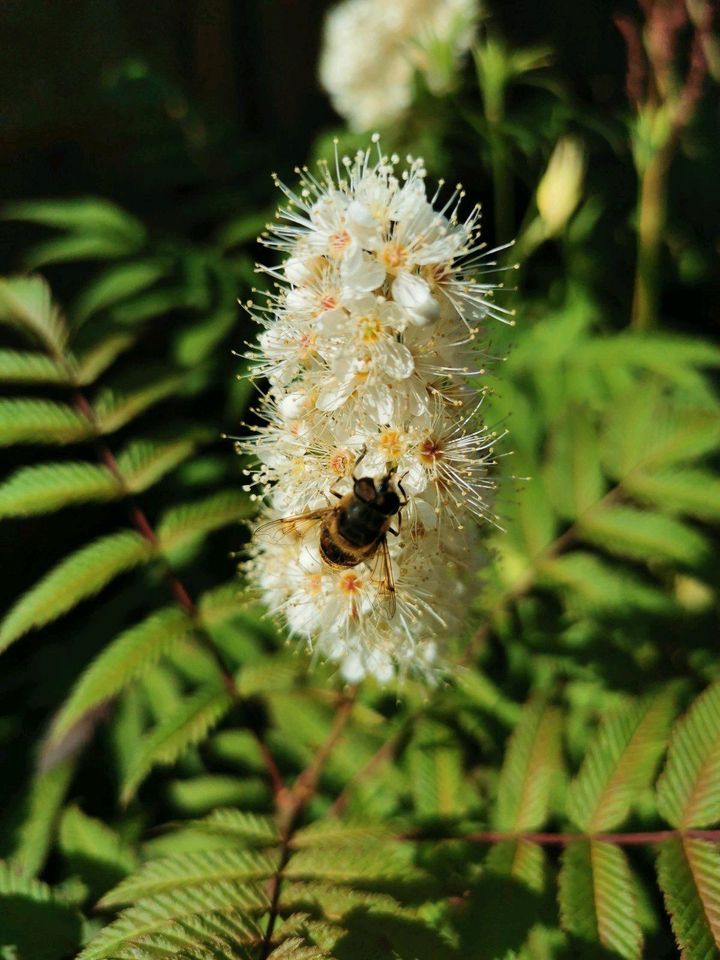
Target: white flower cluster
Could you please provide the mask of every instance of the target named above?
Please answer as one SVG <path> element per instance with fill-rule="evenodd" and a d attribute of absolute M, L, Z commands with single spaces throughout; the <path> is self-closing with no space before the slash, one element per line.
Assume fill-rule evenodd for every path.
<path fill-rule="evenodd" d="M 458 211 L 464 193 L 459 186 L 442 202 L 442 181 L 431 201 L 426 194 L 423 160 L 408 158 L 407 168 L 397 174 L 398 157 L 384 157 L 378 147 L 336 161 L 334 174 L 322 163 L 318 179 L 304 168 L 297 192 L 277 181 L 288 201 L 260 241 L 286 255 L 281 268 L 260 268 L 275 281 L 265 306 L 247 305 L 264 329 L 251 353 L 254 375 L 270 384 L 260 407 L 263 423 L 237 447 L 257 460 L 248 488 L 265 501 L 264 521 L 316 512 L 311 519 L 271 524 L 256 537 L 246 569 L 271 611 L 281 613 L 292 634 L 305 639 L 319 654 L 340 663 L 343 676 L 353 682 L 370 673 L 381 683 L 410 670 L 431 676 L 444 637 L 463 624 L 467 605 L 466 584 L 477 562 L 475 518 L 490 519 L 494 433 L 485 429 L 479 414 L 484 391 L 470 384 L 484 374 L 477 343 L 487 317 L 510 318 L 491 298 L 496 285 L 479 278 L 493 268 L 492 253 L 478 240 L 479 207 L 461 221 Z M 395 584 L 391 608 L 382 549 L 353 566 L 333 567 L 322 559 L 319 540 L 323 521 L 343 508 L 342 496 L 354 490 L 354 478 L 370 477 L 407 501 L 394 516 L 386 543 Z"/>
<path fill-rule="evenodd" d="M 440 93 L 451 87 L 460 57 L 472 45 L 478 14 L 478 0 L 345 0 L 331 9 L 326 20 L 319 69 L 321 83 L 329 94 L 335 108 L 355 130 L 362 131 L 389 124 L 404 113 L 412 102 L 414 72 L 420 71 L 432 92 Z"/>

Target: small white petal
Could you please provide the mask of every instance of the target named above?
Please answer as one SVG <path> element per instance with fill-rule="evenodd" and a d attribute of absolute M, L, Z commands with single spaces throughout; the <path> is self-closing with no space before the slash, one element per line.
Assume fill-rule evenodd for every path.
<path fill-rule="evenodd" d="M 385 268 L 375 256 L 361 250 L 357 252 L 353 251 L 344 261 L 341 273 L 345 288 L 354 293 L 369 293 L 381 286 L 385 278 Z"/>
<path fill-rule="evenodd" d="M 291 392 L 282 398 L 278 405 L 278 411 L 285 420 L 295 420 L 301 418 L 308 410 L 310 402 L 308 394 L 299 392 Z"/>
<path fill-rule="evenodd" d="M 383 368 L 389 376 L 396 380 L 402 380 L 408 378 L 412 373 L 414 369 L 414 360 L 412 354 L 404 345 L 397 341 L 389 338 L 383 345 L 381 349 L 381 356 Z"/>
<path fill-rule="evenodd" d="M 367 672 L 360 656 L 356 653 L 351 653 L 343 660 L 340 671 L 345 681 L 352 684 L 358 683 L 365 677 Z"/>
<path fill-rule="evenodd" d="M 393 299 L 406 309 L 410 322 L 417 326 L 426 326 L 436 321 L 440 315 L 440 309 L 438 304 L 432 296 L 429 285 L 421 277 L 402 271 L 393 282 L 392 289 Z"/>
<path fill-rule="evenodd" d="M 331 412 L 337 409 L 343 405 L 353 391 L 353 385 L 352 381 L 335 381 L 330 383 L 319 392 L 316 402 L 316 408 L 321 411 Z"/>
<path fill-rule="evenodd" d="M 342 335 L 346 332 L 347 324 L 347 315 L 342 308 L 336 307 L 325 311 L 316 318 L 315 327 L 317 331 L 321 336 L 328 337 Z"/>

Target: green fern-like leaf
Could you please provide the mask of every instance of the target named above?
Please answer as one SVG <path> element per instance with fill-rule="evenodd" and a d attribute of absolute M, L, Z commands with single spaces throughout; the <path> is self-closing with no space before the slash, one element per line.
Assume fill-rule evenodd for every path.
<path fill-rule="evenodd" d="M 466 809 L 468 801 L 462 774 L 462 755 L 451 732 L 445 726 L 424 720 L 416 725 L 415 734 L 407 752 L 407 759 L 411 786 L 416 812 L 422 817 L 451 817 L 460 815 Z"/>
<path fill-rule="evenodd" d="M 75 763 L 68 759 L 56 765 L 53 769 L 37 773 L 34 777 L 25 800 L 25 807 L 21 821 L 15 833 L 11 858 L 12 864 L 26 875 L 30 876 L 38 874 L 42 869 L 51 847 L 60 810 L 63 804 L 75 770 Z"/>
<path fill-rule="evenodd" d="M 193 822 L 194 828 L 213 836 L 219 836 L 229 841 L 244 845 L 259 847 L 271 846 L 279 842 L 280 837 L 273 818 L 231 809 L 216 809 L 212 814 L 205 818 Z"/>
<path fill-rule="evenodd" d="M 621 556 L 642 561 L 661 559 L 665 561 L 691 565 L 699 563 L 707 556 L 708 548 L 705 538 L 690 527 L 674 518 L 625 506 L 615 506 L 589 511 L 579 521 L 583 538 Z"/>
<path fill-rule="evenodd" d="M 260 881 L 274 874 L 279 862 L 277 853 L 272 854 L 224 848 L 201 852 L 184 854 L 152 861 L 146 864 L 136 873 L 122 881 L 116 888 L 104 897 L 99 906 L 105 908 L 122 906 L 144 898 L 180 891 L 186 891 L 195 886 L 219 882 L 231 881 L 235 882 Z"/>
<path fill-rule="evenodd" d="M 664 511 L 685 514 L 710 521 L 720 519 L 720 481 L 711 471 L 690 467 L 674 467 L 670 469 L 633 473 L 626 479 L 624 486 L 629 493 L 638 499 L 648 501 Z"/>
<path fill-rule="evenodd" d="M 604 492 L 605 483 L 600 466 L 596 429 L 589 414 L 574 406 L 566 412 L 565 419 L 552 434 L 550 454 L 545 471 L 545 485 L 554 507 L 560 516 L 570 519 L 578 517 L 601 498 Z"/>
<path fill-rule="evenodd" d="M 658 877 L 677 942 L 681 952 L 682 960 L 712 960 L 720 954 L 720 855 L 715 845 L 701 839 L 674 838 L 662 842 L 658 858 Z"/>
<path fill-rule="evenodd" d="M 70 381 L 68 369 L 54 360 L 38 352 L 6 350 L 0 350 L 0 382 L 8 384 L 34 384 L 67 385 Z"/>
<path fill-rule="evenodd" d="M 545 851 L 539 844 L 523 839 L 505 841 L 494 845 L 489 852 L 485 861 L 485 867 L 488 871 L 512 878 L 519 881 L 530 889 L 539 892 L 543 890 L 546 880 L 547 858 Z"/>
<path fill-rule="evenodd" d="M 0 486 L 0 517 L 25 516 L 47 513 L 72 504 L 85 502 L 110 500 L 122 494 L 122 486 L 107 468 L 83 462 L 63 462 L 37 465 L 21 468 Z"/>
<path fill-rule="evenodd" d="M 18 276 L 0 279 L 0 322 L 8 323 L 28 332 L 56 356 L 62 355 L 68 338 L 68 330 L 59 310 L 53 303 L 49 287 L 44 279 L 38 276 Z"/>
<path fill-rule="evenodd" d="M 141 902 L 127 910 L 115 921 L 101 931 L 79 955 L 78 960 L 109 960 L 120 956 L 119 951 L 139 941 L 146 947 L 151 936 L 164 934 L 174 922 L 206 918 L 210 915 L 245 917 L 255 911 L 265 910 L 269 906 L 268 893 L 257 884 L 242 882 L 218 881 L 193 886 L 188 889 L 177 889 Z M 192 940 L 188 940 L 188 947 L 192 946 Z M 148 958 L 154 954 L 147 952 Z"/>
<path fill-rule="evenodd" d="M 594 833 L 616 828 L 625 820 L 637 795 L 651 784 L 660 758 L 664 751 L 674 710 L 674 697 L 670 692 L 630 705 L 608 720 L 589 746 L 581 770 L 568 790 L 567 813 L 583 832 Z"/>
<path fill-rule="evenodd" d="M 617 846 L 599 841 L 576 841 L 568 846 L 563 853 L 559 882 L 559 894 L 561 921 L 565 930 L 590 943 L 598 943 L 626 960 L 638 960 L 642 955 L 642 933 L 638 919 L 631 871 L 624 851 Z"/>
<path fill-rule="evenodd" d="M 153 614 L 138 624 L 128 629 L 112 640 L 83 673 L 53 723 L 50 734 L 50 745 L 62 740 L 88 712 L 115 696 L 150 665 L 156 662 L 193 632 L 193 623 L 179 607 L 168 607 Z"/>
<path fill-rule="evenodd" d="M 130 847 L 104 822 L 89 816 L 76 806 L 72 806 L 64 811 L 59 828 L 59 849 L 73 871 L 79 875 L 90 888 L 93 900 L 137 867 L 137 859 Z"/>
<path fill-rule="evenodd" d="M 87 233 L 109 233 L 135 240 L 144 239 L 145 233 L 143 225 L 133 217 L 111 202 L 97 197 L 84 197 L 65 200 L 35 200 L 19 202 L 6 205 L 3 211 L 3 218 L 35 223 L 62 230 L 75 230 Z"/>
<path fill-rule="evenodd" d="M 76 952 L 80 945 L 82 934 L 81 918 L 76 909 L 61 900 L 49 886 L 20 874 L 10 865 L 0 861 L 0 953 L 8 957 L 17 957 L 21 960 L 61 960 Z"/>
<path fill-rule="evenodd" d="M 629 334 L 620 334 L 612 337 L 591 339 L 584 343 L 578 354 L 578 361 L 590 360 L 603 366 L 621 365 L 626 366 L 635 366 L 665 375 L 671 380 L 682 381 L 682 370 L 693 367 L 710 367 L 720 365 L 720 350 L 714 345 L 701 339 L 664 334 L 655 334 L 642 338 Z"/>
<path fill-rule="evenodd" d="M 92 438 L 94 431 L 93 425 L 83 416 L 76 412 L 68 405 L 48 400 L 25 398 L 2 398 L 0 402 L 0 446 L 7 446 L 18 443 L 23 444 L 41 444 L 64 445 Z"/>
<path fill-rule="evenodd" d="M 102 337 L 84 345 L 83 349 L 79 350 L 76 360 L 76 368 L 75 377 L 78 385 L 83 386 L 95 383 L 99 376 L 109 368 L 119 356 L 129 348 L 134 342 L 134 336 L 125 332 L 114 332 L 110 334 L 104 331 Z"/>
<path fill-rule="evenodd" d="M 336 884 L 354 884 L 371 881 L 383 882 L 392 878 L 407 880 L 422 878 L 422 872 L 413 866 L 414 852 L 409 842 L 388 842 L 381 839 L 373 840 L 367 837 L 360 841 L 352 837 L 347 842 L 340 840 L 335 844 L 327 843 L 316 847 L 302 848 L 291 859 L 284 871 L 286 877 L 296 879 L 319 879 Z"/>
<path fill-rule="evenodd" d="M 720 683 L 714 683 L 694 702 L 687 714 L 678 721 L 673 729 L 665 769 L 658 782 L 657 791 L 658 810 L 663 818 L 678 829 L 701 828 L 711 826 L 720 821 Z"/>
<path fill-rule="evenodd" d="M 659 387 L 632 391 L 626 402 L 618 402 L 614 407 L 614 413 L 608 420 L 602 446 L 604 463 L 611 476 L 621 481 L 635 471 L 655 470 L 679 464 L 683 466 L 689 461 L 696 459 L 720 447 L 720 426 L 716 410 L 693 406 L 686 406 L 665 397 Z"/>
<path fill-rule="evenodd" d="M 323 950 L 316 946 L 310 946 L 302 938 L 292 938 L 287 940 L 269 954 L 268 960 L 333 960 L 333 958 Z"/>
<path fill-rule="evenodd" d="M 527 705 L 509 742 L 500 776 L 495 817 L 496 829 L 512 832 L 521 832 L 540 828 L 546 820 L 553 779 L 561 769 L 560 746 L 561 720 L 558 710 L 539 701 Z"/>
<path fill-rule="evenodd" d="M 168 553 L 188 547 L 207 534 L 221 527 L 249 516 L 254 512 L 254 506 L 245 495 L 234 490 L 215 494 L 200 501 L 174 507 L 165 514 L 158 525 L 158 535 L 162 550 Z"/>
<path fill-rule="evenodd" d="M 138 534 L 131 531 L 121 531 L 102 538 L 82 548 L 61 562 L 16 602 L 0 625 L 0 652 L 31 629 L 49 623 L 85 599 L 96 594 L 114 578 L 149 560 L 155 554 L 152 545 Z"/>
<path fill-rule="evenodd" d="M 168 273 L 169 265 L 164 259 L 149 259 L 118 264 L 103 271 L 90 285 L 86 286 L 75 304 L 72 314 L 79 325 L 93 315 L 98 313 L 150 288 Z"/>
<path fill-rule="evenodd" d="M 224 914 L 215 912 L 201 917 L 193 917 L 168 923 L 160 931 L 142 935 L 119 949 L 112 960 L 154 960 L 159 957 L 175 960 L 257 960 L 260 944 L 263 939 L 263 931 L 252 918 Z"/>
<path fill-rule="evenodd" d="M 118 457 L 118 467 L 129 490 L 136 493 L 147 489 L 189 457 L 203 440 L 209 437 L 208 431 L 189 430 L 187 435 L 168 442 L 145 440 L 133 441 Z"/>
<path fill-rule="evenodd" d="M 103 390 L 93 406 L 100 432 L 106 434 L 114 432 L 127 424 L 155 404 L 178 392 L 184 381 L 184 377 L 174 374 L 159 374 L 155 369 L 145 371 L 141 377 L 137 372 L 133 374 L 133 381 L 144 380 L 141 386 L 133 388 L 128 381 L 124 390 Z"/>
<path fill-rule="evenodd" d="M 253 610 L 248 591 L 236 580 L 207 591 L 201 596 L 198 605 L 202 622 L 210 629 L 217 628 Z"/>
<path fill-rule="evenodd" d="M 177 710 L 163 720 L 142 742 L 122 786 L 121 799 L 123 803 L 129 802 L 142 782 L 154 766 L 160 764 L 172 764 L 189 746 L 199 743 L 222 718 L 232 705 L 233 701 L 227 690 L 211 686 L 182 701 Z"/>
<path fill-rule="evenodd" d="M 541 582 L 570 589 L 570 600 L 581 608 L 596 612 L 617 612 L 624 613 L 632 609 L 658 613 L 667 612 L 673 608 L 673 601 L 662 592 L 646 583 L 627 569 L 619 568 L 617 564 L 612 565 L 599 557 L 582 551 L 575 551 L 542 561 L 538 571 Z"/>
<path fill-rule="evenodd" d="M 38 243 L 26 251 L 23 258 L 24 262 L 31 271 L 53 264 L 87 260 L 103 260 L 123 257 L 136 253 L 141 244 L 128 237 L 113 233 L 69 233 L 69 234 Z"/>

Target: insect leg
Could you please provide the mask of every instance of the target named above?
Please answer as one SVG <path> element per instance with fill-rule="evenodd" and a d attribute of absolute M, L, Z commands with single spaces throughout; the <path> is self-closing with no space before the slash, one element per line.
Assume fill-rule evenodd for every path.
<path fill-rule="evenodd" d="M 355 475 L 355 472 L 357 468 L 366 455 L 367 453 L 367 445 L 364 443 L 362 449 L 354 465 L 353 470 L 353 479 L 357 479 Z"/>
<path fill-rule="evenodd" d="M 402 508 L 407 505 L 408 501 L 407 495 L 402 485 L 402 479 L 407 475 L 407 471 L 403 476 L 403 478 L 398 478 L 396 482 L 397 483 L 397 487 L 404 499 L 400 506 L 402 510 Z"/>

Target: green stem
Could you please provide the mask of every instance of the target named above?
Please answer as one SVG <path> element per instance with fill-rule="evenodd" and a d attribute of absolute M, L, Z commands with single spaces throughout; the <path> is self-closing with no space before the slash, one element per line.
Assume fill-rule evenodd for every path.
<path fill-rule="evenodd" d="M 494 243 L 499 244 L 507 242 L 512 238 L 514 226 L 514 211 L 513 180 L 509 162 L 507 147 L 503 137 L 496 127 L 491 127 L 490 149 L 493 186 L 495 229 Z"/>
<path fill-rule="evenodd" d="M 639 195 L 636 269 L 631 324 L 636 331 L 648 331 L 657 325 L 660 290 L 660 256 L 665 220 L 667 179 L 672 150 L 669 144 L 654 155 L 641 175 Z"/>

